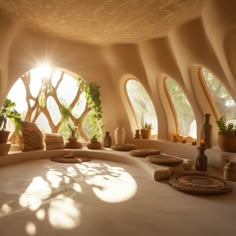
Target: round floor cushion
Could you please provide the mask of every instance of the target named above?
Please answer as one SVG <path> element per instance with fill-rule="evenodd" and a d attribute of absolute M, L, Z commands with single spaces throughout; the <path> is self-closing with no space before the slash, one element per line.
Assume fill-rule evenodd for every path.
<path fill-rule="evenodd" d="M 156 154 L 154 155 L 150 155 L 146 157 L 147 160 L 151 162 L 159 165 L 174 166 L 175 166 L 182 163 L 183 161 L 184 160 L 178 157 L 162 154 Z"/>
<path fill-rule="evenodd" d="M 113 144 L 111 148 L 116 151 L 128 151 L 137 149 L 137 146 L 134 144 L 115 144 L 114 146 Z"/>
<path fill-rule="evenodd" d="M 159 154 L 160 154 L 160 150 L 158 149 L 136 149 L 138 150 L 134 150 L 130 151 L 130 155 L 138 157 L 145 157 L 150 155 Z"/>

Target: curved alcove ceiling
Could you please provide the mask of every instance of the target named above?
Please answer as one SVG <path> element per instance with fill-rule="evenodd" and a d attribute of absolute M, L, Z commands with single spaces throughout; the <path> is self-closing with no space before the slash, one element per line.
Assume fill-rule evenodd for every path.
<path fill-rule="evenodd" d="M 66 1 L 44 0 L 31 1 L 25 0 L 9 0 L 7 1 L 0 1 L 0 8 L 4 10 L 7 14 L 23 23 L 28 28 L 38 31 L 42 31 L 56 36 L 75 41 L 83 41 L 89 43 L 103 45 L 121 43 L 135 43 L 154 38 L 160 37 L 167 34 L 173 28 L 190 20 L 200 16 L 203 4 L 207 1 L 191 0 L 124 0 L 120 1 L 114 0 L 74 0 Z"/>

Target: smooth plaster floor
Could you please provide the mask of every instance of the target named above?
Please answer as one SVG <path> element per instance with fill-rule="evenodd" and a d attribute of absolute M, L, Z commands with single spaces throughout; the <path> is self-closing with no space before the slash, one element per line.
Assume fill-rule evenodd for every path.
<path fill-rule="evenodd" d="M 214 196 L 196 196 L 183 193 L 176 190 L 169 186 L 167 181 L 157 182 L 140 167 L 128 164 L 94 159 L 90 162 L 79 164 L 64 164 L 51 161 L 47 159 L 37 159 L 0 167 L 0 236 L 10 235 L 14 236 L 35 235 L 45 236 L 49 235 L 66 236 L 74 235 L 87 236 L 93 235 L 100 236 L 118 236 L 125 235 L 148 236 L 189 235 L 204 236 L 219 235 L 236 236 L 236 184 L 234 183 L 233 193 Z"/>

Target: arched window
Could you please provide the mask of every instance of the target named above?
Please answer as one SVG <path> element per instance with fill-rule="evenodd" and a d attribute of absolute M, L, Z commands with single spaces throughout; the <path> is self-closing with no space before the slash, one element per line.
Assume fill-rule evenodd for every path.
<path fill-rule="evenodd" d="M 194 138 L 198 137 L 197 136 L 196 127 L 196 120 L 191 106 L 183 91 L 178 84 L 174 80 L 170 78 L 166 78 L 164 83 L 166 92 L 169 99 L 170 104 L 173 111 L 176 122 L 176 130 L 179 135 L 186 136 L 190 136 Z"/>
<path fill-rule="evenodd" d="M 154 135 L 157 134 L 157 119 L 155 110 L 152 102 L 150 98 L 145 89 L 140 82 L 134 79 L 129 79 L 126 83 L 126 88 L 127 94 L 133 110 L 137 125 L 138 130 L 139 129 L 146 123 L 148 123 L 152 124 L 152 129 L 151 133 Z"/>
<path fill-rule="evenodd" d="M 225 117 L 224 118 L 227 122 L 231 122 L 236 124 L 236 102 L 229 93 L 221 81 L 216 78 L 213 74 L 206 69 L 204 68 L 200 68 L 200 79 L 202 83 L 204 91 L 208 97 L 209 100 L 216 117 L 218 120 L 221 116 Z M 218 117 L 218 113 L 219 115 L 220 117 Z"/>
<path fill-rule="evenodd" d="M 47 68 L 47 69 L 39 67 L 23 74 L 15 83 L 11 89 L 7 97 L 16 103 L 16 110 L 21 113 L 21 119 L 36 123 L 43 132 L 61 133 L 66 140 L 71 133 L 69 126 L 76 129 L 76 137 L 82 141 L 88 140 L 95 135 L 101 137 L 102 132 L 101 125 L 96 118 L 101 112 L 100 110 L 95 112 L 91 104 L 87 99 L 88 93 L 99 88 L 95 83 L 87 84 L 84 80 L 62 70 Z"/>

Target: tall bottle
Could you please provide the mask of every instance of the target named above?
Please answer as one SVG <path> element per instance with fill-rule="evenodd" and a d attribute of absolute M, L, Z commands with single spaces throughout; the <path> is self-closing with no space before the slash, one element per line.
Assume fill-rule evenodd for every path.
<path fill-rule="evenodd" d="M 206 145 L 207 148 L 211 148 L 212 146 L 212 125 L 210 123 L 210 118 L 211 114 L 207 113 L 204 116 L 204 122 L 201 128 L 201 139 L 205 141 Z"/>
<path fill-rule="evenodd" d="M 112 139 L 110 135 L 110 133 L 111 132 L 107 131 L 106 130 L 103 144 L 104 147 L 109 148 L 111 147 L 112 143 Z"/>

